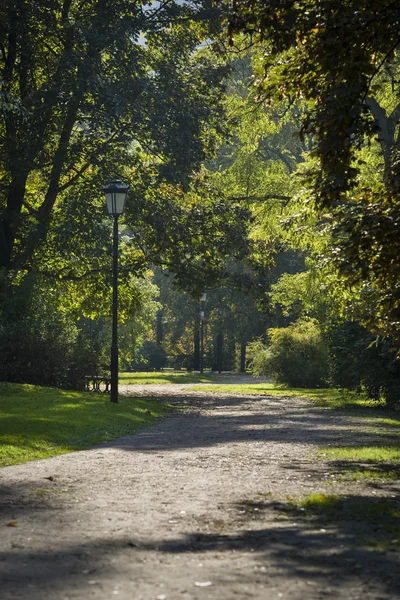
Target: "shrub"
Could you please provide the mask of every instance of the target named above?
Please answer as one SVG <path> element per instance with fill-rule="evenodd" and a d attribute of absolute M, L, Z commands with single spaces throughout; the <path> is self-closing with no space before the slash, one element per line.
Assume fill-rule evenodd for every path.
<path fill-rule="evenodd" d="M 249 343 L 247 349 L 247 358 L 249 362 L 249 366 L 251 371 L 254 376 L 266 376 L 268 377 L 272 375 L 269 371 L 269 365 L 268 360 L 269 352 L 267 347 L 261 339 L 259 339 Z"/>
<path fill-rule="evenodd" d="M 85 375 L 94 373 L 97 368 L 96 355 L 92 350 L 91 345 L 76 321 L 58 308 L 57 295 L 34 280 L 30 287 L 12 289 L 0 315 L 0 380 L 18 383 L 29 383 L 35 385 L 74 388 L 83 388 Z"/>
<path fill-rule="evenodd" d="M 145 341 L 139 351 L 138 356 L 132 367 L 134 370 L 143 371 L 159 371 L 166 367 L 167 359 L 165 351 L 161 345 L 151 341 Z"/>
<path fill-rule="evenodd" d="M 369 398 L 375 400 L 384 400 L 389 407 L 397 407 L 400 403 L 400 360 L 392 350 L 390 339 L 379 339 L 357 323 L 349 321 L 335 321 L 331 322 L 325 333 L 325 337 L 329 351 L 331 371 L 331 377 L 333 385 L 349 389 L 357 389 L 365 391 Z"/>
<path fill-rule="evenodd" d="M 329 371 L 328 362 L 328 353 L 319 328 L 316 322 L 312 320 L 300 320 L 285 328 L 277 328 L 268 330 L 269 343 L 267 347 L 259 341 L 251 343 L 249 350 L 252 370 L 254 374 L 271 377 L 279 383 L 287 384 L 292 387 L 323 387 L 327 385 Z"/>

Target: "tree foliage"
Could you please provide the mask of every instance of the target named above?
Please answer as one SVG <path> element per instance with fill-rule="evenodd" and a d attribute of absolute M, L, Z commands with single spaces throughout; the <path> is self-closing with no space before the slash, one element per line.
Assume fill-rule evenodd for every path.
<path fill-rule="evenodd" d="M 399 239 L 399 132 L 400 98 L 398 84 L 398 46 L 399 16 L 397 3 L 387 0 L 378 3 L 372 0 L 339 2 L 330 0 L 312 1 L 279 0 L 268 2 L 257 0 L 229 1 L 228 34 L 231 45 L 236 46 L 238 34 L 243 35 L 250 45 L 257 48 L 259 63 L 254 82 L 260 103 L 293 102 L 300 98 L 306 105 L 299 131 L 304 140 L 311 135 L 313 145 L 308 169 L 304 170 L 306 186 L 303 200 L 312 201 L 330 224 L 330 252 L 344 279 L 370 297 L 363 320 L 373 331 L 399 339 L 400 282 Z M 376 161 L 376 152 L 379 147 L 380 159 Z M 372 163 L 376 169 L 372 175 Z"/>
<path fill-rule="evenodd" d="M 53 223 L 60 228 L 67 213 L 74 232 L 79 230 L 79 220 L 83 217 L 86 227 L 96 224 L 99 233 L 99 216 L 103 211 L 99 192 L 101 185 L 117 171 L 137 181 L 151 167 L 152 185 L 178 182 L 186 189 L 193 170 L 199 167 L 206 153 L 212 151 L 221 128 L 222 66 L 195 49 L 209 34 L 218 21 L 218 12 L 207 1 L 181 4 L 174 2 L 157 3 L 93 0 L 84 4 L 71 0 L 47 3 L 5 2 L 1 6 L 0 63 L 2 86 L 2 111 L 0 165 L 2 180 L 0 203 L 0 265 L 8 269 L 30 269 L 42 264 L 37 252 L 44 246 Z M 92 237 L 80 254 L 90 256 Z M 90 234 L 86 229 L 83 244 Z"/>
<path fill-rule="evenodd" d="M 181 286 L 197 290 L 220 275 L 224 259 L 231 254 L 246 255 L 248 211 L 238 203 L 228 202 L 214 190 L 201 166 L 205 158 L 213 153 L 224 131 L 223 100 L 225 68 L 222 61 L 215 59 L 204 45 L 213 31 L 218 30 L 220 13 L 209 0 L 182 3 L 168 0 L 164 2 L 91 0 L 83 4 L 74 0 L 34 2 L 3 2 L 0 8 L 0 320 L 5 333 L 12 321 L 24 322 L 32 337 L 41 335 L 37 324 L 44 316 L 34 308 L 37 298 L 47 290 L 49 298 L 56 298 L 48 312 L 49 324 L 62 317 L 74 330 L 69 346 L 81 335 L 85 336 L 86 319 L 91 324 L 106 321 L 103 337 L 107 341 L 107 320 L 112 302 L 110 294 L 112 243 L 110 220 L 106 215 L 101 188 L 117 171 L 130 186 L 124 223 L 120 225 L 119 263 L 122 360 L 134 360 L 137 332 L 152 320 L 152 303 L 141 295 L 149 280 L 146 272 L 150 263 L 164 265 L 176 273 Z M 97 348 L 97 364 L 104 360 L 101 347 Z M 124 340 L 130 338 L 132 349 L 124 351 Z M 140 286 L 136 276 L 143 278 Z"/>
<path fill-rule="evenodd" d="M 327 349 L 323 339 L 321 331 L 316 321 L 310 320 L 300 320 L 285 328 L 272 328 L 268 330 L 268 342 L 267 347 L 259 341 L 254 342 L 250 347 L 250 354 L 251 368 L 255 374 L 273 378 L 279 383 L 283 383 L 295 387 L 320 387 L 326 386 L 329 378 L 328 355 Z"/>

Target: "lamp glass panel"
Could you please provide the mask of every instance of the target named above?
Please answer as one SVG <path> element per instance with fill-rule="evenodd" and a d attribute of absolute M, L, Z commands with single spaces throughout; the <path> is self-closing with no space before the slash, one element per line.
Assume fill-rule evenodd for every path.
<path fill-rule="evenodd" d="M 125 201 L 126 197 L 126 192 L 118 193 L 119 192 L 115 193 L 115 204 L 116 214 L 122 214 L 124 210 Z"/>
<path fill-rule="evenodd" d="M 120 192 L 105 192 L 107 204 L 108 213 L 111 215 L 119 215 L 123 214 L 126 196 L 126 192 L 118 193 Z"/>
<path fill-rule="evenodd" d="M 108 213 L 111 215 L 114 214 L 113 205 L 113 193 L 109 192 L 106 192 L 105 194 L 106 198 L 107 206 Z"/>

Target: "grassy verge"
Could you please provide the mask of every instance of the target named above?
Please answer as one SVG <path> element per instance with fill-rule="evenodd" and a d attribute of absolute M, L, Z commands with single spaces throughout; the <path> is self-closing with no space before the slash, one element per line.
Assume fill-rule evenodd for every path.
<path fill-rule="evenodd" d="M 387 446 L 373 446 L 351 447 L 346 447 L 328 448 L 319 450 L 318 454 L 326 457 L 331 460 L 333 459 L 345 461 L 372 462 L 387 462 L 391 463 L 396 462 L 400 462 L 400 438 L 399 441 Z"/>
<path fill-rule="evenodd" d="M 147 373 L 143 372 L 133 373 L 120 373 L 119 378 L 119 382 L 122 384 L 164 384 L 207 383 L 217 381 L 221 376 L 210 374 L 193 373 L 185 371 L 180 372 L 172 371 L 166 371 L 162 372 L 151 372 Z"/>
<path fill-rule="evenodd" d="M 286 514 L 307 520 L 316 522 L 320 525 L 328 525 L 333 524 L 338 529 L 347 532 L 350 523 L 358 533 L 359 541 L 367 545 L 377 546 L 383 549 L 400 545 L 400 504 L 397 498 L 376 498 L 357 496 L 342 496 L 319 494 L 314 493 L 304 498 L 293 499 L 286 504 L 280 503 L 276 508 Z"/>
<path fill-rule="evenodd" d="M 108 395 L 82 392 L 73 392 L 50 388 L 42 388 L 29 385 L 0 383 L 0 466 L 4 466 L 56 455 L 88 447 L 99 442 L 133 432 L 139 428 L 153 422 L 170 408 L 159 400 L 146 398 L 140 399 L 120 397 L 118 404 L 112 404 Z"/>
<path fill-rule="evenodd" d="M 378 442 L 374 445 L 353 447 L 334 447 L 320 449 L 316 454 L 321 458 L 329 462 L 329 467 L 334 471 L 336 471 L 336 475 L 339 480 L 368 481 L 382 482 L 393 481 L 400 479 L 400 439 L 385 445 Z"/>

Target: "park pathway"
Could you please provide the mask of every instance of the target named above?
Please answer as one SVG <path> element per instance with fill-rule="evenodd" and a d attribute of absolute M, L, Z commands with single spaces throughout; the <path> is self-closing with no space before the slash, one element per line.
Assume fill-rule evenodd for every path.
<path fill-rule="evenodd" d="M 350 493 L 354 498 L 375 498 L 380 495 L 397 502 L 398 488 L 392 483 L 376 487 L 360 482 L 341 482 L 328 470 L 324 461 L 314 459 L 317 448 L 340 443 L 367 443 L 370 434 L 360 419 L 311 407 L 302 399 L 186 393 L 181 389 L 156 386 L 159 393 L 169 397 L 175 389 L 174 402 L 190 406 L 133 435 L 107 442 L 94 449 L 1 469 L 0 478 L 0 600 L 70 600 L 97 599 L 146 600 L 343 599 L 384 600 L 400 598 L 400 566 L 398 552 L 365 544 L 363 532 L 346 522 L 322 524 L 316 519 L 305 518 L 303 512 L 284 512 L 289 500 L 312 493 Z"/>

